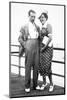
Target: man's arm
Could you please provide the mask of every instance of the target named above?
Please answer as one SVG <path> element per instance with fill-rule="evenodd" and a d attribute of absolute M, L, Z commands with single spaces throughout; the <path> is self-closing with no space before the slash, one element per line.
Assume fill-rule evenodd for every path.
<path fill-rule="evenodd" d="M 38 39 L 40 40 L 41 35 L 40 28 L 40 27 L 36 25 L 37 30 L 39 34 Z"/>
<path fill-rule="evenodd" d="M 21 45 L 24 46 L 24 29 L 23 26 L 20 30 L 20 34 L 18 40 Z"/>
<path fill-rule="evenodd" d="M 24 28 L 21 28 L 20 30 L 20 34 L 18 40 L 20 44 L 19 57 L 23 56 L 24 50 L 25 52 L 24 45 Z"/>

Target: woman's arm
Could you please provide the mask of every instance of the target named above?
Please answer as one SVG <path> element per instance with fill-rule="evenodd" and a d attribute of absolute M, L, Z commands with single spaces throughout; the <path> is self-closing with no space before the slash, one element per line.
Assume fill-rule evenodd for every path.
<path fill-rule="evenodd" d="M 52 26 L 49 24 L 47 24 L 47 26 L 48 38 L 49 38 L 45 45 L 48 46 L 52 39 Z"/>
<path fill-rule="evenodd" d="M 52 28 L 50 24 L 48 24 L 47 27 L 48 37 L 48 41 L 46 41 L 46 43 L 44 47 L 43 46 L 42 51 L 48 46 L 52 39 Z"/>
<path fill-rule="evenodd" d="M 45 47 L 47 47 L 48 46 L 52 39 L 52 34 L 50 33 L 48 37 L 48 41 L 46 42 Z"/>

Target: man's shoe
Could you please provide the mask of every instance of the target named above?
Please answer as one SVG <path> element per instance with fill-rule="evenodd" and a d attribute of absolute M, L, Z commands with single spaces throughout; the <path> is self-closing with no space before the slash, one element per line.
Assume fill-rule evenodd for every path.
<path fill-rule="evenodd" d="M 39 85 L 35 88 L 38 90 L 40 90 L 40 86 Z"/>
<path fill-rule="evenodd" d="M 25 91 L 26 92 L 30 92 L 30 88 L 26 88 Z"/>

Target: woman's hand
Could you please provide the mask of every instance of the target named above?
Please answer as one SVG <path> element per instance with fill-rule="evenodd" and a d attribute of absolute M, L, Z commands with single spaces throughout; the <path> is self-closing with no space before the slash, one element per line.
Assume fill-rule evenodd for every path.
<path fill-rule="evenodd" d="M 41 52 L 42 52 L 46 49 L 46 45 L 45 47 L 41 48 Z"/>

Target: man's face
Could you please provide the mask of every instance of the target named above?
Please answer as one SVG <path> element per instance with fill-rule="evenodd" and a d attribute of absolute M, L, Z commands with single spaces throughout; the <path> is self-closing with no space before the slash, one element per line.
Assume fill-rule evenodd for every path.
<path fill-rule="evenodd" d="M 35 13 L 31 12 L 30 13 L 29 20 L 33 23 L 35 20 Z"/>

